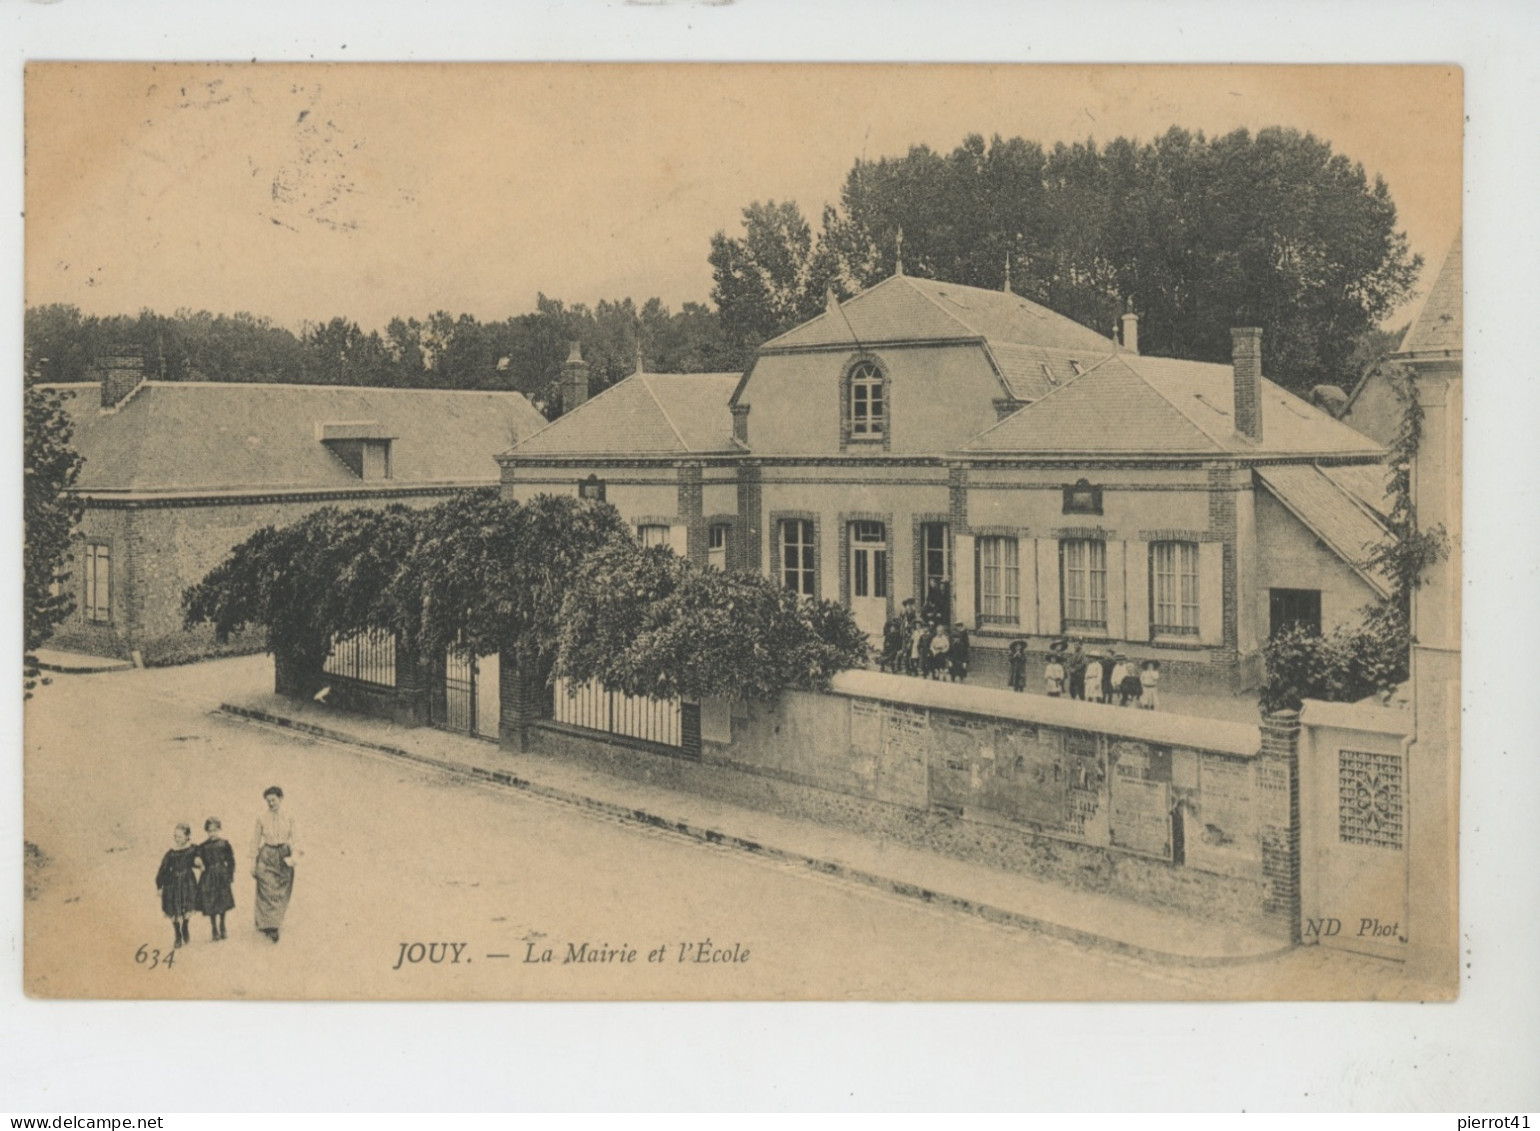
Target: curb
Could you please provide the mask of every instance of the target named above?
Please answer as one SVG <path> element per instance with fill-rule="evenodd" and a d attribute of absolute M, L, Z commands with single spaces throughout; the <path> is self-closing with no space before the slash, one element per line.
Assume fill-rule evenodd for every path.
<path fill-rule="evenodd" d="M 37 660 L 38 670 L 60 674 L 96 674 L 119 671 L 132 670 L 134 665 L 128 661 L 103 658 L 98 662 L 79 663 Z"/>
<path fill-rule="evenodd" d="M 1090 946 L 1150 962 L 1193 967 L 1239 966 L 1269 960 L 1295 949 L 1291 943 L 1258 954 L 1238 956 L 1196 956 L 1163 951 L 1054 922 L 806 854 L 770 846 L 742 837 L 532 781 L 514 774 L 433 757 L 257 709 L 222 703 L 216 712 L 258 724 L 274 726 L 345 745 L 362 748 L 490 784 L 515 789 L 625 822 L 675 834 L 705 844 L 730 847 L 767 859 L 796 864 L 824 874 L 918 901 L 959 911 L 998 924 L 1026 929 L 1085 946 Z"/>

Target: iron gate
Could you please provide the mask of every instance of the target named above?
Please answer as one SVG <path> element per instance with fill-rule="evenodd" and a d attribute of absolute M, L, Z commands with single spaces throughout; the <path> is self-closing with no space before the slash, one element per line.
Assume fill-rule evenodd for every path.
<path fill-rule="evenodd" d="M 434 697 L 434 724 L 449 729 L 493 739 L 497 738 L 500 709 L 499 688 L 499 658 L 496 654 L 478 657 L 464 649 L 452 649 L 446 654 L 440 694 Z"/>

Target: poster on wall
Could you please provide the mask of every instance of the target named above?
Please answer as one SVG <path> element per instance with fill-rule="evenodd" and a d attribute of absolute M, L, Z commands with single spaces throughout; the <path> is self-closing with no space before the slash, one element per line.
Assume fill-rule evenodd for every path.
<path fill-rule="evenodd" d="M 36 998 L 312 1000 L 1432 1000 L 1455 995 L 1462 345 L 1462 73 L 1454 66 L 1225 67 L 741 64 L 206 64 L 32 62 L 25 72 L 26 703 L 24 710 L 24 985 Z M 1339 813 L 1336 781 L 1318 788 L 1311 728 L 1343 717 L 1407 754 L 1404 839 L 1409 896 L 1394 958 L 1313 948 L 1300 898 L 1322 884 L 1296 834 Z M 1388 565 L 1409 551 L 1398 509 L 1415 488 L 1423 529 L 1416 589 Z M 1354 658 L 1331 686 L 1313 679 L 1328 649 Z M 1416 452 L 1401 427 L 1412 403 L 1423 422 Z"/>

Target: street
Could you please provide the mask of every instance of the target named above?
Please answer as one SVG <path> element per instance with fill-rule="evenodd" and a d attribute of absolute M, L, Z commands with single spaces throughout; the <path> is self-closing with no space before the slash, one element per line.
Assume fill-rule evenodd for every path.
<path fill-rule="evenodd" d="M 26 722 L 27 982 L 30 993 L 46 997 L 576 999 L 773 999 L 812 996 L 804 981 L 851 999 L 1245 998 L 1267 984 L 1311 987 L 1303 996 L 1371 996 L 1390 991 L 1391 967 L 1337 953 L 1301 949 L 1269 962 L 1214 968 L 1148 963 L 979 918 L 534 796 L 212 713 L 226 693 L 272 685 L 269 658 L 249 657 L 184 667 L 56 677 L 27 704 Z M 191 945 L 172 952 L 172 927 L 162 915 L 153 876 L 178 822 L 188 823 L 199 841 L 206 817 L 220 817 L 239 862 L 228 941 L 212 942 L 207 919 L 193 918 Z M 294 898 L 278 944 L 253 930 L 250 839 L 266 786 L 280 784 L 299 829 Z"/>

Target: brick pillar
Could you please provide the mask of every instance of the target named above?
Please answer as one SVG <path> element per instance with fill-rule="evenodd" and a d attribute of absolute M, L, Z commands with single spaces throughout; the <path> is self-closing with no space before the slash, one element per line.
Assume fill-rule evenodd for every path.
<path fill-rule="evenodd" d="M 549 716 L 551 708 L 550 691 L 544 678 L 537 672 L 531 672 L 520 665 L 513 654 L 505 651 L 500 653 L 499 674 L 500 709 L 499 734 L 501 746 L 520 753 L 530 750 L 534 725 L 540 720 Z"/>
<path fill-rule="evenodd" d="M 681 748 L 685 755 L 699 759 L 702 755 L 701 716 L 701 708 L 698 702 L 683 701 L 681 705 Z"/>
<path fill-rule="evenodd" d="M 429 703 L 431 679 L 430 666 L 424 663 L 420 654 L 403 646 L 398 638 L 396 656 L 396 682 L 392 715 L 393 722 L 408 726 L 426 726 L 431 718 Z M 440 672 L 440 686 L 442 686 L 442 677 Z"/>
<path fill-rule="evenodd" d="M 685 520 L 687 532 L 687 557 L 697 565 L 705 567 L 708 557 L 708 532 L 703 510 L 702 466 L 698 463 L 685 463 L 677 466 L 677 513 Z"/>
<path fill-rule="evenodd" d="M 1298 750 L 1301 725 L 1298 711 L 1282 711 L 1265 716 L 1261 726 L 1261 749 L 1257 764 L 1257 778 L 1263 877 L 1265 886 L 1263 909 L 1265 915 L 1286 930 L 1291 943 L 1301 940 L 1300 801 Z"/>
<path fill-rule="evenodd" d="M 738 557 L 729 564 L 734 567 L 759 572 L 762 568 L 761 532 L 763 523 L 762 498 L 762 469 L 758 464 L 746 462 L 738 467 L 738 508 L 740 536 L 734 540 L 732 548 Z"/>

